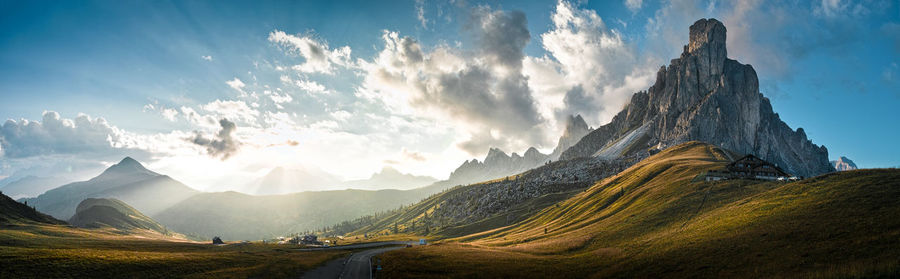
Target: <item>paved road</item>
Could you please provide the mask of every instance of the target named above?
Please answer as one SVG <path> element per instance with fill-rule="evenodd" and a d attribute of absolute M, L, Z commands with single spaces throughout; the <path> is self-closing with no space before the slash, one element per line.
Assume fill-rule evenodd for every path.
<path fill-rule="evenodd" d="M 416 244 L 416 242 L 397 242 L 378 242 L 329 247 L 297 249 L 304 251 L 310 251 L 330 249 L 368 249 L 353 253 L 349 257 L 333 260 L 319 267 L 304 274 L 302 278 L 315 278 L 366 279 L 371 278 L 371 258 L 376 255 L 389 251 L 403 248 L 407 244 Z"/>
<path fill-rule="evenodd" d="M 361 243 L 346 245 L 323 247 L 307 248 L 298 248 L 297 251 L 309 251 L 332 250 L 346 250 L 357 249 L 372 248 L 384 246 L 400 245 L 404 245 L 408 244 L 413 245 L 417 244 L 419 242 L 411 241 L 383 241 L 381 242 L 371 242 Z"/>

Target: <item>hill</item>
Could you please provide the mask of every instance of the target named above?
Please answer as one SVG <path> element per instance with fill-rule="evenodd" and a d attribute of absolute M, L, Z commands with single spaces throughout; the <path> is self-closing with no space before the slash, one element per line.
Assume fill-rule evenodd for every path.
<path fill-rule="evenodd" d="M 122 201 L 116 199 L 90 198 L 81 202 L 76 209 L 76 214 L 68 222 L 76 227 L 85 228 L 100 228 L 109 227 L 124 232 L 130 232 L 138 230 L 147 230 L 156 232 L 165 235 L 169 234 L 168 230 L 163 226 Z"/>
<path fill-rule="evenodd" d="M 56 219 L 51 216 L 42 213 L 29 206 L 16 201 L 2 193 L 0 193 L 0 224 L 12 224 L 26 222 L 52 224 L 65 224 L 65 222 Z"/>
<path fill-rule="evenodd" d="M 184 200 L 152 217 L 172 230 L 187 234 L 205 237 L 220 236 L 226 240 L 255 240 L 286 235 L 292 233 L 315 230 L 347 220 L 396 208 L 405 204 L 411 204 L 419 201 L 425 197 L 448 187 L 443 183 L 439 182 L 429 186 L 411 190 L 345 190 L 297 193 L 281 195 L 256 196 L 233 192 L 201 193 Z"/>
<path fill-rule="evenodd" d="M 151 216 L 199 192 L 167 176 L 156 173 L 147 169 L 132 158 L 126 157 L 120 162 L 108 168 L 103 173 L 89 180 L 67 184 L 51 190 L 34 198 L 25 199 L 29 204 L 33 204 L 38 210 L 60 219 L 68 219 L 75 214 L 76 207 L 79 203 L 88 198 L 115 198 L 132 205 L 139 210 Z"/>
<path fill-rule="evenodd" d="M 524 221 L 508 226 L 448 240 L 439 245 L 390 253 L 383 256 L 388 277 L 420 276 L 425 277 L 477 277 L 481 274 L 503 277 L 758 277 L 886 276 L 900 274 L 900 252 L 891 248 L 900 245 L 900 205 L 895 202 L 900 196 L 900 170 L 862 170 L 833 173 L 792 183 L 737 180 L 707 182 L 696 178 L 703 172 L 724 166 L 732 155 L 727 151 L 706 143 L 688 142 L 665 150 L 644 160 L 619 174 L 600 181 L 585 191 L 543 210 Z"/>

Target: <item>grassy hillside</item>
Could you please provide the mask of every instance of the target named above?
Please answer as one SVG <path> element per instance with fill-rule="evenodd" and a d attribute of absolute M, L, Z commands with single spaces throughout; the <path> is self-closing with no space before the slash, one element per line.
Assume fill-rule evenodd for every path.
<path fill-rule="evenodd" d="M 304 272 L 335 258 L 345 255 L 345 251 L 300 252 L 283 245 L 272 245 L 235 243 L 224 245 L 216 245 L 187 242 L 175 242 L 158 234 L 141 234 L 123 235 L 103 229 L 80 229 L 66 226 L 21 223 L 0 226 L 0 278 L 208 278 L 297 278 Z"/>
<path fill-rule="evenodd" d="M 18 202 L 9 197 L 4 194 L 0 193 L 0 225 L 19 223 L 35 223 L 58 224 L 65 224 L 65 222 L 56 219 L 51 216 L 39 212 L 33 208 Z"/>
<path fill-rule="evenodd" d="M 68 221 L 72 225 L 83 228 L 100 228 L 109 227 L 126 233 L 141 230 L 147 230 L 166 235 L 170 234 L 164 226 L 130 206 L 116 199 L 101 199 L 89 198 L 81 202 L 76 209 L 76 214 Z"/>
<path fill-rule="evenodd" d="M 649 155 L 647 153 L 613 160 L 601 160 L 585 158 L 553 162 L 516 175 L 469 185 L 459 186 L 432 196 L 412 206 L 389 212 L 381 216 L 369 216 L 341 224 L 334 229 L 335 234 L 366 235 L 378 235 L 402 233 L 406 234 L 425 235 L 432 238 L 456 237 L 506 226 L 526 219 L 548 206 L 567 199 L 578 193 L 582 192 L 596 181 L 616 174 Z"/>
<path fill-rule="evenodd" d="M 532 217 L 517 224 L 453 239 L 438 245 L 401 250 L 384 255 L 385 275 L 392 277 L 611 277 L 796 277 L 897 276 L 900 269 L 900 204 L 900 170 L 865 170 L 835 173 L 791 183 L 738 180 L 715 182 L 694 181 L 697 174 L 724 165 L 731 154 L 712 145 L 692 142 L 670 148 L 637 164 L 620 174 L 597 183 L 586 191 L 540 211 Z"/>

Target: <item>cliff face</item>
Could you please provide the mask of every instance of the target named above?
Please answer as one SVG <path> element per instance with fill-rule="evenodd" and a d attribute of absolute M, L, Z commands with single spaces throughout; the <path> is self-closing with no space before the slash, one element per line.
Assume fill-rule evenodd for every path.
<path fill-rule="evenodd" d="M 776 164 L 794 175 L 813 176 L 835 170 L 828 161 L 827 148 L 812 144 L 801 127 L 794 131 L 774 113 L 769 100 L 760 93 L 756 72 L 752 67 L 727 58 L 725 43 L 726 29 L 722 23 L 714 19 L 701 19 L 690 26 L 690 41 L 679 58 L 673 59 L 668 67 L 663 67 L 658 71 L 655 83 L 646 91 L 636 93 L 622 111 L 615 116 L 611 122 L 591 132 L 562 154 L 561 159 L 600 155 L 607 157 L 615 157 L 656 146 L 669 146 L 693 140 L 708 142 L 736 152 L 753 154 Z"/>

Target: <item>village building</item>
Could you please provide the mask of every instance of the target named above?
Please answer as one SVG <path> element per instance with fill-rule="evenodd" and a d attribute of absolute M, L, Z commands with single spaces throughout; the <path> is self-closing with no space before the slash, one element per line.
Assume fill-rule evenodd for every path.
<path fill-rule="evenodd" d="M 771 180 L 793 180 L 793 177 L 777 166 L 769 162 L 750 154 L 749 154 L 730 163 L 723 169 L 710 171 L 705 174 L 705 181 L 715 181 L 729 179 L 748 179 Z"/>

